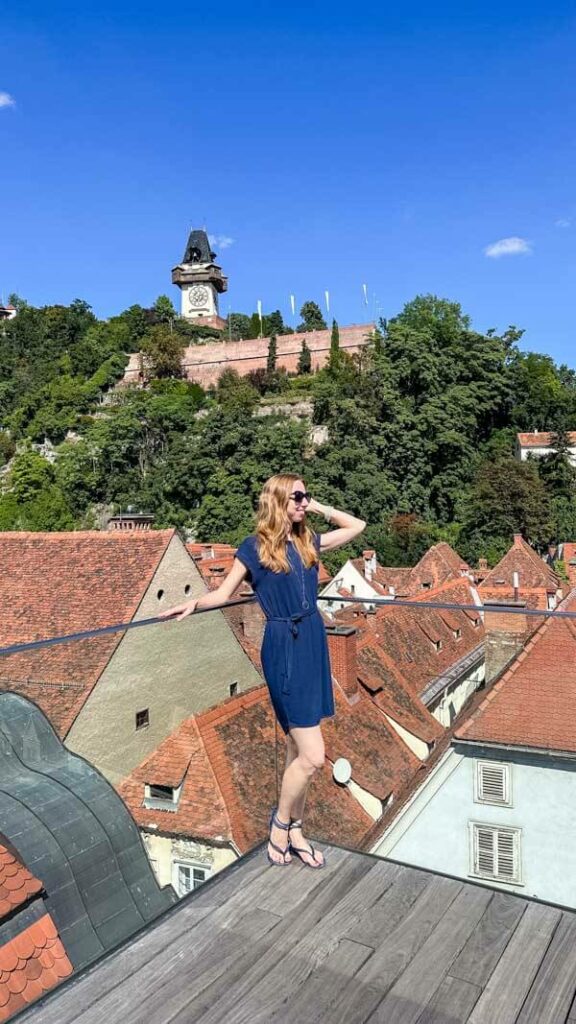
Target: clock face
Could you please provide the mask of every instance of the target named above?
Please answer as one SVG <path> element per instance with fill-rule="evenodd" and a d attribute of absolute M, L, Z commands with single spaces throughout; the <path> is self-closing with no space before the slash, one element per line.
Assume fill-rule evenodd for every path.
<path fill-rule="evenodd" d="M 208 289 L 200 284 L 191 288 L 189 292 L 189 302 L 192 307 L 202 307 L 208 305 L 209 294 Z"/>

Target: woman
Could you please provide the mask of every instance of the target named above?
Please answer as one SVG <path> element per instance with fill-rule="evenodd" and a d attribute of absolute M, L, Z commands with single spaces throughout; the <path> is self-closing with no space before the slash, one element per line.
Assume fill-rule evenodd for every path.
<path fill-rule="evenodd" d="M 308 494 L 302 479 L 292 474 L 278 474 L 267 480 L 260 496 L 255 534 L 245 539 L 239 547 L 231 571 L 217 590 L 166 611 L 164 615 L 182 619 L 196 610 L 213 608 L 229 600 L 245 578 L 249 580 L 267 619 L 261 655 L 263 669 L 276 716 L 287 737 L 287 761 L 281 785 L 278 807 L 271 814 L 268 859 L 274 865 L 287 865 L 295 854 L 308 866 L 317 869 L 323 867 L 324 859 L 305 838 L 302 831 L 302 819 L 308 786 L 313 775 L 324 764 L 324 745 L 320 724 L 321 719 L 335 714 L 328 651 L 323 621 L 317 606 L 319 552 L 337 548 L 351 541 L 363 531 L 366 524 L 360 519 L 319 503 Z M 338 528 L 323 534 L 314 533 L 306 521 L 308 512 L 321 514 Z"/>

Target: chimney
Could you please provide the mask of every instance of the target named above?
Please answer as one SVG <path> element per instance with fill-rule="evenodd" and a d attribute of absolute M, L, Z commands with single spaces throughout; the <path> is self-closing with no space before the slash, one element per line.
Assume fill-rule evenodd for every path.
<path fill-rule="evenodd" d="M 478 559 L 478 569 L 481 571 L 486 571 L 488 568 L 488 562 L 487 558 L 483 557 L 482 557 Z"/>
<path fill-rule="evenodd" d="M 357 675 L 357 661 L 356 638 L 357 632 L 354 627 L 334 626 L 327 626 L 326 629 L 332 674 L 349 700 L 358 699 L 360 694 Z"/>
<path fill-rule="evenodd" d="M 376 554 L 374 550 L 367 550 L 363 552 L 364 566 L 364 577 L 370 582 L 377 568 Z"/>
<path fill-rule="evenodd" d="M 513 575 L 514 602 L 519 600 L 519 573 L 514 570 Z"/>

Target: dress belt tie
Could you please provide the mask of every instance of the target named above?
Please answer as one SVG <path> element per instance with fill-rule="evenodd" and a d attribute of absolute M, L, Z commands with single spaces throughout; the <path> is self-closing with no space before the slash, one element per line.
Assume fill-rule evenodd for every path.
<path fill-rule="evenodd" d="M 287 627 L 285 649 L 285 677 L 282 692 L 286 694 L 289 693 L 289 684 L 291 679 L 293 663 L 293 643 L 290 642 L 290 637 L 295 641 L 298 635 L 298 625 L 302 619 L 306 618 L 318 613 L 318 608 L 315 606 L 309 609 L 305 609 L 286 617 L 267 617 L 267 622 L 277 622 L 284 623 Z"/>

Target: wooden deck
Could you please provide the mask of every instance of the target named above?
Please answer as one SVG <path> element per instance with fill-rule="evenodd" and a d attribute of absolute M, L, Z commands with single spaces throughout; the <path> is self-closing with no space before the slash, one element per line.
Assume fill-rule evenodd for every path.
<path fill-rule="evenodd" d="M 328 846 L 328 866 L 318 873 L 300 866 L 270 869 L 261 849 L 242 860 L 176 906 L 138 936 L 16 1019 L 36 1024 L 255 1024 L 259 1022 L 289 1022 L 293 1024 L 464 1024 L 576 1024 L 576 913 L 461 881 Z"/>

